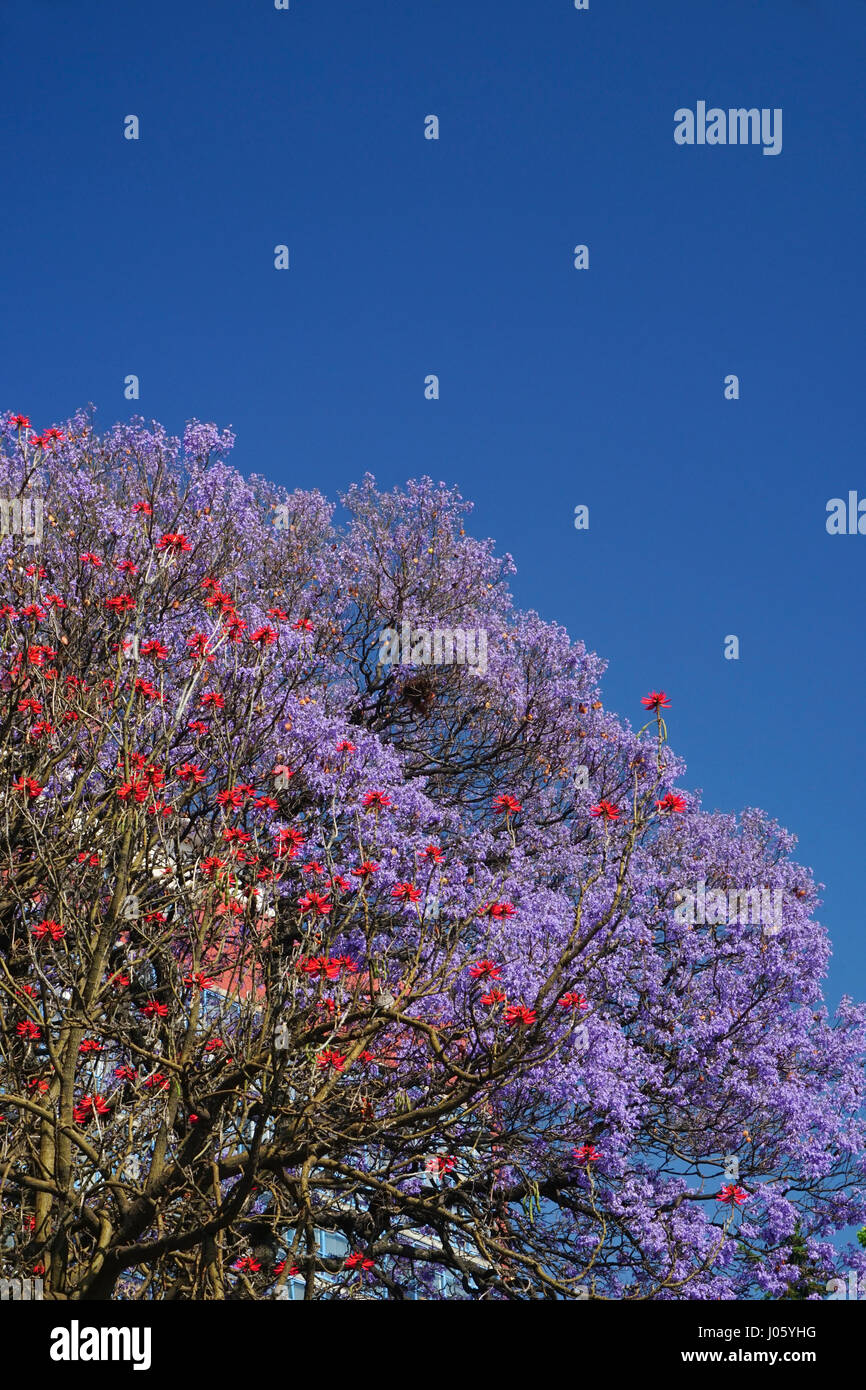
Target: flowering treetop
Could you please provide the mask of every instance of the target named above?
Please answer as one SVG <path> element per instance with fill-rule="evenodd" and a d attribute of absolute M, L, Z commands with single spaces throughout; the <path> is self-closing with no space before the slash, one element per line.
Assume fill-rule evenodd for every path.
<path fill-rule="evenodd" d="M 863 1010 L 846 998 L 831 1019 L 820 995 L 829 949 L 810 874 L 792 859 L 793 837 L 756 809 L 734 816 L 703 811 L 667 741 L 676 692 L 636 693 L 637 728 L 606 711 L 599 695 L 603 663 L 560 628 L 513 607 L 510 559 L 465 533 L 469 508 L 456 491 L 424 479 L 383 494 L 368 476 L 344 496 L 345 526 L 318 491 L 286 492 L 228 466 L 232 435 L 193 421 L 180 441 L 138 420 L 98 435 L 84 413 L 35 437 L 25 416 L 3 416 L 0 487 L 45 499 L 41 545 L 4 536 L 0 694 L 4 833 L 0 885 L 0 1136 L 7 1144 L 19 1274 L 38 1266 L 62 1296 L 249 1296 L 298 1277 L 310 1298 L 378 1291 L 380 1296 L 698 1298 L 782 1295 L 799 1273 L 790 1258 L 794 1233 L 816 1268 L 836 1270 L 832 1233 L 864 1218 L 862 1098 Z M 406 620 L 416 627 L 486 631 L 487 666 L 381 664 L 379 633 Z M 318 1232 L 338 1234 L 346 1250 L 322 1253 Z"/>

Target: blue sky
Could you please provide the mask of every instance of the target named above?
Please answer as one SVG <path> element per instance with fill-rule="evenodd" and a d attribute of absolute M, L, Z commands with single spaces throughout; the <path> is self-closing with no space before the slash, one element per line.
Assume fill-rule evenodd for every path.
<path fill-rule="evenodd" d="M 114 0 L 5 0 L 0 17 L 5 212 L 0 233 L 0 407 L 26 411 L 40 429 L 92 401 L 103 425 L 140 413 L 178 431 L 190 416 L 235 428 L 237 466 L 334 495 L 368 469 L 386 486 L 425 473 L 458 485 L 477 504 L 473 527 L 516 558 L 515 595 L 609 658 L 605 704 L 638 721 L 650 687 L 671 694 L 670 736 L 709 808 L 763 807 L 800 836 L 799 856 L 827 886 L 823 914 L 836 947 L 828 994 L 866 996 L 866 947 L 861 919 L 864 735 L 863 536 L 828 536 L 826 501 L 866 487 L 860 424 L 864 308 L 862 134 L 866 121 L 864 0 L 730 0 L 726 5 L 599 0 L 576 12 L 572 0 L 296 0 L 282 13 L 268 0 L 188 0 L 119 7 Z M 774 158 L 751 146 L 679 147 L 673 139 L 675 109 L 697 104 L 783 109 L 783 151 Z M 740 661 L 723 660 L 725 635 L 740 637 Z M 290 246 L 290 271 L 273 269 L 276 244 Z M 140 376 L 140 401 L 123 399 L 126 374 Z M 740 400 L 723 399 L 726 374 L 740 376 Z M 122 138 L 126 115 L 140 117 L 140 140 Z M 591 508 L 587 533 L 572 525 L 577 503 Z M 440 376 L 440 400 L 424 400 L 427 374 Z M 424 140 L 426 115 L 440 117 L 440 140 Z M 589 246 L 589 270 L 573 269 L 576 244 Z"/>

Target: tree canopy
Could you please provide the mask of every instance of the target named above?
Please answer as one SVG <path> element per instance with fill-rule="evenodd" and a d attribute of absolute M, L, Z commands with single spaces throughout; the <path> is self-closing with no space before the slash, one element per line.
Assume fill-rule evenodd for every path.
<path fill-rule="evenodd" d="M 383 493 L 368 475 L 334 505 L 314 489 L 291 492 L 228 465 L 233 435 L 193 420 L 180 440 L 138 419 L 100 433 L 85 412 L 38 436 L 24 417 L 3 417 L 0 484 L 9 499 L 41 498 L 41 539 L 9 526 L 2 540 L 0 951 L 0 1274 L 42 1274 L 47 1298 L 206 1299 L 278 1297 L 292 1280 L 303 1298 L 684 1299 L 781 1298 L 866 1261 L 856 1244 L 841 1253 L 833 1234 L 866 1220 L 862 1114 L 865 1009 L 846 997 L 831 1016 L 821 994 L 830 949 L 811 873 L 793 859 L 795 837 L 756 808 L 734 815 L 704 811 L 667 739 L 674 695 L 635 692 L 634 724 L 605 710 L 599 689 L 605 663 L 556 625 L 514 607 L 511 558 L 467 533 L 469 507 L 456 490 L 425 478 Z M 483 633 L 485 661 L 461 660 L 423 636 Z M 383 631 L 413 633 L 399 660 L 383 660 Z"/>

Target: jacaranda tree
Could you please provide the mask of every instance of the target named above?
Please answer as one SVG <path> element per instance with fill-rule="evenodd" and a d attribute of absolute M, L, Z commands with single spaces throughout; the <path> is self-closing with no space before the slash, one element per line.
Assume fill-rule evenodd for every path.
<path fill-rule="evenodd" d="M 603 663 L 558 627 L 515 609 L 506 584 L 512 562 L 464 532 L 468 508 L 456 491 L 425 479 L 383 494 L 368 476 L 342 499 L 343 517 L 315 490 L 286 491 L 227 466 L 233 436 L 193 421 L 180 441 L 138 420 L 99 435 L 86 412 L 38 436 L 24 416 L 3 417 L 0 487 L 7 497 L 2 545 L 0 984 L 0 1274 L 42 1276 L 47 1298 L 273 1298 L 291 1286 L 311 1298 L 674 1299 L 775 1298 L 848 1269 L 866 1269 L 866 1252 L 832 1237 L 866 1218 L 862 1119 L 864 1010 L 846 998 L 831 1018 L 820 995 L 829 949 L 810 873 L 791 859 L 794 838 L 756 809 L 737 816 L 702 811 L 667 740 L 665 692 L 635 693 L 636 728 L 605 711 L 598 693 Z M 432 631 L 485 634 L 486 661 L 435 660 Z M 409 624 L 414 639 L 399 661 L 383 659 L 382 634 Z M 27 529 L 27 499 L 41 499 L 41 538 Z M 734 910 L 743 898 L 774 907 L 771 915 Z"/>

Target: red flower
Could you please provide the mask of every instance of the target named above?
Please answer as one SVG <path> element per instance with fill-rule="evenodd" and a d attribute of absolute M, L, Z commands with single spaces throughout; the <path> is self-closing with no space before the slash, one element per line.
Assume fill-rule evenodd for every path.
<path fill-rule="evenodd" d="M 82 564 L 90 564 L 96 567 L 102 567 L 103 563 L 102 559 L 94 553 L 90 552 L 86 552 L 79 557 Z"/>
<path fill-rule="evenodd" d="M 165 533 L 156 544 L 156 549 L 161 551 L 170 549 L 174 553 L 187 551 L 191 551 L 192 547 L 186 536 L 181 533 Z"/>
<path fill-rule="evenodd" d="M 230 805 L 237 809 L 242 807 L 245 799 L 244 793 L 237 788 L 229 788 L 218 793 L 216 799 L 218 804 L 223 806 Z"/>
<path fill-rule="evenodd" d="M 486 915 L 495 919 L 502 919 L 509 918 L 515 915 L 516 911 L 515 907 L 511 903 L 503 902 L 493 902 L 482 907 L 479 911 L 479 915 Z"/>
<path fill-rule="evenodd" d="M 203 735 L 208 732 L 208 726 L 205 722 L 198 720 L 193 720 L 188 723 L 187 727 L 195 733 Z"/>
<path fill-rule="evenodd" d="M 309 873 L 313 873 L 317 875 L 323 875 L 325 872 L 324 866 L 317 861 L 311 861 L 302 866 L 301 872 L 305 874 Z"/>
<path fill-rule="evenodd" d="M 748 1199 L 748 1192 L 737 1185 L 729 1184 L 722 1187 L 719 1195 L 719 1199 L 736 1205 L 741 1207 Z"/>
<path fill-rule="evenodd" d="M 278 639 L 278 635 L 274 629 L 269 626 L 263 626 L 249 634 L 249 641 L 255 644 L 259 644 L 263 647 L 273 645 Z"/>
<path fill-rule="evenodd" d="M 345 1268 L 357 1268 L 365 1271 L 374 1268 L 374 1261 L 362 1252 L 356 1251 L 351 1254 L 345 1261 Z"/>
<path fill-rule="evenodd" d="M 366 880 L 380 869 L 380 865 L 369 860 L 362 862 L 359 866 L 351 870 L 352 875 Z"/>
<path fill-rule="evenodd" d="M 391 896 L 396 899 L 401 901 L 416 902 L 422 897 L 421 890 L 410 883 L 406 882 L 399 882 L 391 889 Z"/>
<path fill-rule="evenodd" d="M 111 597 L 105 600 L 105 606 L 117 612 L 130 611 L 136 608 L 135 600 L 128 594 Z"/>
<path fill-rule="evenodd" d="M 670 792 L 661 800 L 657 800 L 655 804 L 657 808 L 660 812 L 669 811 L 676 813 L 680 813 L 684 812 L 687 806 L 686 799 L 676 793 Z"/>
<path fill-rule="evenodd" d="M 73 1109 L 73 1118 L 76 1124 L 86 1123 L 95 1114 L 110 1114 L 110 1108 L 100 1094 L 82 1096 L 81 1100 Z"/>
<path fill-rule="evenodd" d="M 509 1005 L 505 1010 L 504 1016 L 505 1022 L 511 1026 L 529 1026 L 537 1021 L 537 1016 L 535 1011 L 530 1009 L 523 1005 Z"/>
<path fill-rule="evenodd" d="M 323 896 L 313 891 L 309 891 L 304 897 L 298 900 L 298 905 L 302 915 L 309 911 L 314 911 L 316 915 L 326 915 L 330 913 L 332 909 L 332 904 Z"/>
<path fill-rule="evenodd" d="M 504 810 L 508 816 L 514 815 L 521 811 L 522 807 L 511 795 L 501 794 L 494 798 L 493 804 L 493 808 L 499 810 Z"/>
<path fill-rule="evenodd" d="M 149 1089 L 158 1089 L 165 1090 L 170 1087 L 170 1079 L 162 1073 L 157 1071 L 145 1079 L 144 1086 Z"/>
<path fill-rule="evenodd" d="M 558 1005 L 564 1009 L 584 1008 L 588 1007 L 584 996 L 571 990 L 558 1000 Z"/>
<path fill-rule="evenodd" d="M 582 1162 L 593 1162 L 598 1160 L 601 1156 L 595 1146 L 590 1144 L 583 1144 L 582 1146 L 573 1149 L 573 1155 L 576 1160 Z"/>
<path fill-rule="evenodd" d="M 119 561 L 117 567 L 122 573 L 135 574 L 138 572 L 138 566 L 130 560 L 126 559 Z"/>
<path fill-rule="evenodd" d="M 220 916 L 229 914 L 237 916 L 243 915 L 244 909 L 242 905 L 234 899 L 229 901 L 220 903 L 215 910 L 215 915 Z"/>
<path fill-rule="evenodd" d="M 312 978 L 316 978 L 321 975 L 330 979 L 338 978 L 340 971 L 340 964 L 338 960 L 323 956 L 314 956 L 306 959 L 302 958 L 298 963 L 298 969 Z"/>
<path fill-rule="evenodd" d="M 152 656 L 159 660 L 163 660 L 167 659 L 169 654 L 168 649 L 164 644 L 155 639 L 151 639 L 142 644 L 140 649 L 142 654 Z"/>
<path fill-rule="evenodd" d="M 176 775 L 182 780 L 187 780 L 192 779 L 194 783 L 199 784 L 205 780 L 205 773 L 201 768 L 194 764 L 187 762 L 176 768 Z"/>
<path fill-rule="evenodd" d="M 50 935 L 51 939 L 56 942 L 65 936 L 65 929 L 62 924 L 58 923 L 52 919 L 45 919 L 32 928 L 32 934 L 38 939 L 42 939 Z"/>
<path fill-rule="evenodd" d="M 590 812 L 593 817 L 604 817 L 605 821 L 617 820 L 621 814 L 621 810 L 614 804 L 607 800 L 603 800 L 596 806 L 592 807 Z"/>
<path fill-rule="evenodd" d="M 338 1072 L 343 1072 L 346 1059 L 345 1055 L 342 1055 L 333 1050 L 327 1050 L 317 1054 L 316 1059 L 317 1063 L 320 1068 L 324 1068 L 331 1067 Z"/>
<path fill-rule="evenodd" d="M 18 791 L 26 791 L 28 798 L 32 800 L 36 799 L 41 795 L 43 788 L 35 779 L 22 776 L 17 782 L 13 783 L 13 790 Z"/>
<path fill-rule="evenodd" d="M 119 798 L 123 800 L 127 800 L 131 793 L 134 795 L 134 799 L 139 802 L 146 800 L 148 793 L 148 786 L 146 781 L 140 779 L 130 782 L 125 782 L 118 788 L 116 793 Z"/>
<path fill-rule="evenodd" d="M 283 1273 L 287 1263 L 286 1259 L 283 1259 L 274 1264 L 273 1271 L 274 1275 L 279 1275 Z M 289 1270 L 288 1273 L 290 1277 L 298 1275 L 299 1271 L 297 1265 L 292 1265 Z"/>
<path fill-rule="evenodd" d="M 226 861 L 216 856 L 209 856 L 202 861 L 201 868 L 204 875 L 209 878 L 213 878 L 217 870 L 225 866 Z"/>
<path fill-rule="evenodd" d="M 435 1155 L 428 1158 L 425 1166 L 428 1173 L 443 1174 L 453 1170 L 456 1165 L 456 1159 L 452 1156 L 447 1156 Z"/>
<path fill-rule="evenodd" d="M 132 509 L 133 513 L 142 513 L 149 516 L 153 514 L 153 508 L 147 501 L 139 501 L 134 504 Z"/>
<path fill-rule="evenodd" d="M 356 751 L 356 746 L 347 740 L 340 740 L 336 746 L 336 751 L 340 752 L 353 753 Z"/>
<path fill-rule="evenodd" d="M 155 1016 L 164 1017 L 168 1015 L 168 1006 L 151 999 L 142 1009 L 142 1012 L 145 1017 L 151 1018 Z"/>
<path fill-rule="evenodd" d="M 134 688 L 147 698 L 152 700 L 156 699 L 162 702 L 164 698 L 156 687 L 152 682 L 137 678 L 134 683 Z"/>
<path fill-rule="evenodd" d="M 261 1264 L 251 1257 L 244 1257 L 237 1260 L 232 1267 L 237 1271 L 259 1272 L 262 1268 Z"/>
<path fill-rule="evenodd" d="M 43 1078 L 32 1078 L 27 1082 L 28 1088 L 41 1094 L 48 1091 L 50 1084 L 48 1080 Z"/>
<path fill-rule="evenodd" d="M 19 429 L 27 428 L 30 424 L 30 418 L 24 415 L 18 414 L 10 416 L 10 424 L 14 425 Z"/>
<path fill-rule="evenodd" d="M 665 692 L 660 692 L 652 691 L 646 696 L 641 698 L 641 702 L 647 710 L 666 708 L 670 707 L 670 701 Z"/>
<path fill-rule="evenodd" d="M 36 644 L 28 646 L 27 653 L 27 660 L 30 665 L 38 667 L 44 666 L 46 658 L 54 658 L 58 654 L 55 650 L 49 646 Z"/>
<path fill-rule="evenodd" d="M 83 1039 L 79 1045 L 78 1052 L 83 1053 L 102 1052 L 104 1049 L 103 1045 L 93 1039 Z"/>
<path fill-rule="evenodd" d="M 298 631 L 313 632 L 314 626 L 310 619 L 306 618 L 307 619 L 298 619 L 293 626 L 294 630 Z"/>
<path fill-rule="evenodd" d="M 34 1040 L 40 1037 L 41 1033 L 41 1029 L 30 1020 L 17 1023 L 16 1031 L 19 1036 Z"/>
<path fill-rule="evenodd" d="M 375 807 L 377 810 L 386 808 L 391 805 L 391 798 L 386 794 L 377 790 L 371 790 L 366 792 L 361 802 L 365 808 Z"/>
<path fill-rule="evenodd" d="M 501 967 L 497 965 L 492 961 L 488 959 L 484 959 L 477 962 L 469 968 L 469 973 L 472 979 L 477 979 L 488 978 L 492 980 L 499 979 L 501 974 Z"/>
<path fill-rule="evenodd" d="M 481 1003 L 488 1007 L 505 1001 L 506 997 L 505 991 L 499 988 L 494 986 L 489 992 L 481 996 Z"/>
<path fill-rule="evenodd" d="M 420 857 L 428 859 L 437 864 L 443 863 L 444 855 L 441 849 L 434 845 L 428 845 L 422 853 Z"/>
<path fill-rule="evenodd" d="M 210 978 L 206 976 L 201 972 L 188 973 L 183 980 L 184 985 L 189 988 L 198 987 L 196 988 L 207 989 L 211 982 Z"/>
<path fill-rule="evenodd" d="M 286 855 L 290 858 L 294 858 L 300 845 L 304 843 L 305 836 L 294 827 L 281 828 L 277 833 L 278 841 L 275 853 L 278 858 Z"/>
<path fill-rule="evenodd" d="M 214 660 L 209 647 L 210 639 L 206 633 L 198 632 L 187 639 L 186 645 L 190 648 L 192 652 L 199 660 L 206 659 L 210 661 Z"/>
<path fill-rule="evenodd" d="M 224 707 L 225 703 L 224 696 L 218 692 L 210 691 L 202 695 L 200 703 L 205 707 L 212 706 L 220 709 Z"/>

